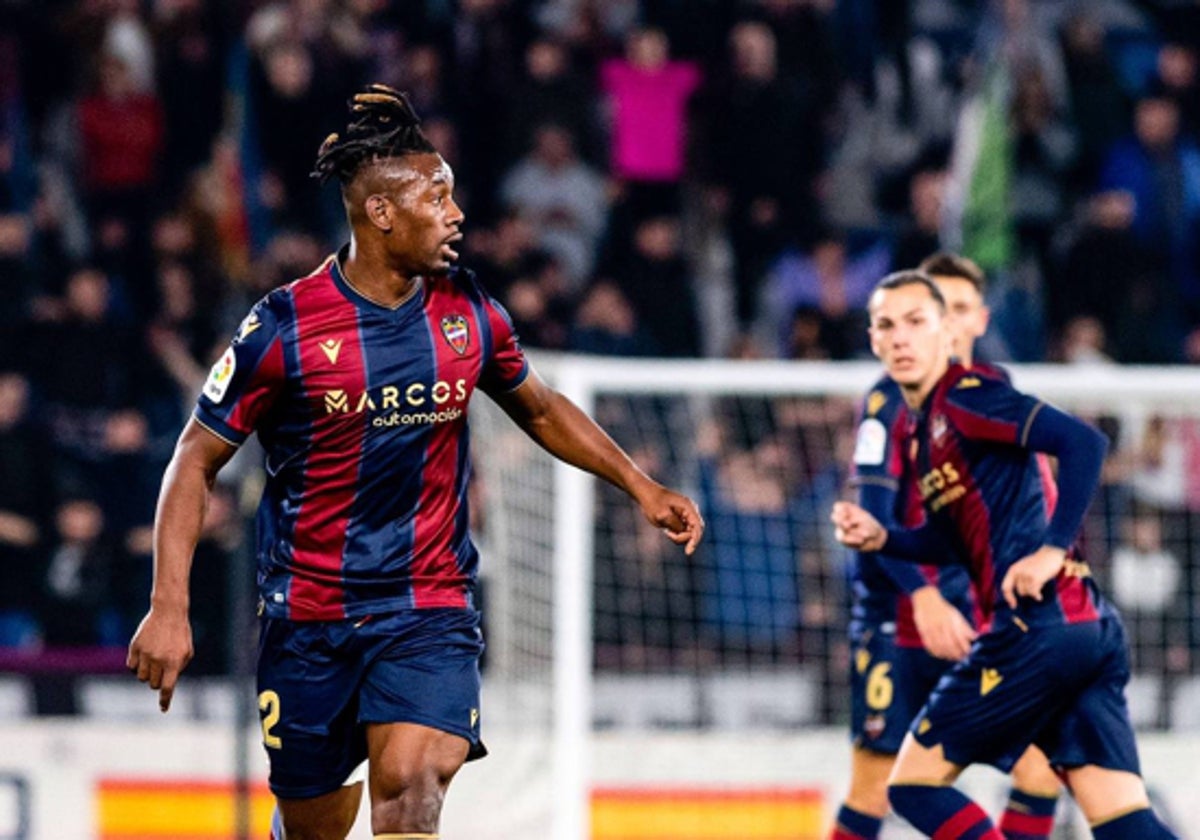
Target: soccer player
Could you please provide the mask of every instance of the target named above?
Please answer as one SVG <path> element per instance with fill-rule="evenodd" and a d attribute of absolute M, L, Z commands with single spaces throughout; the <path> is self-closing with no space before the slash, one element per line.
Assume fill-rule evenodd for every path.
<path fill-rule="evenodd" d="M 875 554 L 858 553 L 855 565 L 851 631 L 851 729 L 853 741 L 849 792 L 836 817 L 830 840 L 876 840 L 888 810 L 887 780 L 908 726 L 950 664 L 965 657 L 976 635 L 973 625 L 977 621 L 966 568 L 959 564 L 936 566 L 886 560 Z M 914 481 L 905 481 L 903 442 L 909 416 L 898 384 L 886 374 L 871 388 L 865 401 L 855 449 L 853 482 L 859 489 L 859 504 L 881 521 L 911 524 L 921 508 Z M 949 253 L 938 253 L 924 260 L 919 269 L 929 273 L 946 300 L 947 325 L 952 341 L 951 355 L 971 367 L 975 341 L 987 331 L 989 313 L 983 298 L 985 275 L 971 260 Z M 999 827 L 1008 840 L 1041 840 L 1051 833 L 1060 783 L 1040 751 L 1033 746 L 1012 769 L 1013 787 Z"/>
<path fill-rule="evenodd" d="M 474 599 L 478 556 L 467 530 L 468 402 L 477 387 L 493 398 L 528 435 L 553 455 L 609 481 L 632 496 L 647 519 L 692 554 L 704 527 L 694 502 L 647 477 L 593 421 L 531 371 L 505 312 L 469 271 L 454 268 L 464 215 L 453 199 L 454 173 L 425 137 L 405 95 L 374 84 L 352 98 L 349 127 L 322 143 L 314 174 L 339 179 L 351 232 L 350 242 L 308 276 L 268 293 L 251 311 L 206 382 L 164 477 L 155 524 L 154 581 L 150 609 L 129 646 L 128 665 L 168 709 L 181 671 L 192 656 L 187 580 L 209 490 L 220 468 L 253 431 L 266 451 L 266 485 L 258 515 L 259 651 L 258 698 L 276 808 L 276 840 L 340 840 L 350 831 L 361 795 L 360 765 L 368 760 L 372 831 L 376 838 L 435 838 L 447 786 L 464 761 L 486 754 L 480 735 L 480 622 Z"/>
<path fill-rule="evenodd" d="M 1107 442 L 1092 426 L 1013 389 L 1003 376 L 951 362 L 945 300 L 929 275 L 907 270 L 881 280 L 869 303 L 871 347 L 901 389 L 914 424 L 904 455 L 914 469 L 927 520 L 918 528 L 887 528 L 857 504 L 836 502 L 832 515 L 838 539 L 849 548 L 917 559 L 961 558 L 967 565 L 987 624 L 970 653 L 944 676 L 907 733 L 888 784 L 891 806 L 924 834 L 942 839 L 1001 840 L 1001 835 L 981 809 L 951 785 L 966 766 L 981 761 L 1008 771 L 1029 743 L 1038 744 L 1060 771 L 1099 840 L 1175 838 L 1150 809 L 1123 690 L 1130 675 L 1124 630 L 1114 609 L 1103 599 L 1072 545 L 1098 483 Z M 1059 497 L 1050 515 L 1035 452 L 1045 452 L 1059 458 Z"/>

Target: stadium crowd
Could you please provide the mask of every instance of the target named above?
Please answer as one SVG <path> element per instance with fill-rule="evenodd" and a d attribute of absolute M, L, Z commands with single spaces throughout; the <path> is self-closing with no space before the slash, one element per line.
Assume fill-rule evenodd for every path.
<path fill-rule="evenodd" d="M 307 273 L 345 237 L 338 193 L 308 177 L 318 145 L 340 117 L 348 93 L 374 80 L 408 91 L 432 141 L 454 167 L 467 233 L 463 259 L 508 308 L 527 347 L 619 356 L 844 359 L 867 357 L 864 303 L 877 278 L 945 247 L 970 255 L 988 272 L 994 327 L 980 354 L 990 360 L 1181 364 L 1200 363 L 1200 5 L 1179 0 L 431 0 L 289 0 L 219 3 L 191 0 L 14 0 L 0 5 L 0 502 L 0 646 L 124 645 L 147 592 L 153 498 L 173 441 L 210 367 L 250 304 L 269 289 Z M 1163 661 L 1142 665 L 1174 672 L 1199 670 L 1200 471 L 1167 472 L 1200 459 L 1200 424 L 1162 420 L 1141 439 L 1115 449 L 1105 490 L 1120 518 L 1105 524 L 1125 550 L 1109 558 L 1118 602 L 1138 607 L 1133 632 L 1172 612 L 1187 635 L 1157 646 Z M 203 592 L 195 592 L 197 672 L 225 670 L 227 568 L 245 535 L 232 489 L 220 487 L 206 527 Z M 1162 569 L 1158 596 L 1133 584 L 1147 555 Z M 713 455 L 706 483 L 740 465 Z M 809 478 L 833 467 L 812 463 L 798 471 Z"/>

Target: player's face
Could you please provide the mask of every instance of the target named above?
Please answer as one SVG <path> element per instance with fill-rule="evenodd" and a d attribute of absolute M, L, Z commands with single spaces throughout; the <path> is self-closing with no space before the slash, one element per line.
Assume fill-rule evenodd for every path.
<path fill-rule="evenodd" d="M 444 273 L 459 256 L 455 246 L 462 238 L 460 227 L 466 217 L 453 198 L 454 176 L 450 166 L 436 153 L 405 156 L 398 164 L 398 170 L 389 180 L 395 185 L 386 196 L 392 205 L 394 223 L 388 238 L 388 252 L 398 265 L 411 274 Z"/>
<path fill-rule="evenodd" d="M 990 314 L 979 292 L 971 282 L 962 277 L 934 276 L 934 280 L 946 301 L 946 326 L 952 337 L 952 347 L 951 354 L 969 365 L 972 361 L 974 344 L 987 330 Z"/>
<path fill-rule="evenodd" d="M 873 353 L 882 361 L 889 376 L 919 400 L 924 398 L 947 367 L 951 337 L 943 311 L 926 286 L 915 283 L 896 288 L 876 290 L 869 303 L 870 326 L 869 331 Z"/>

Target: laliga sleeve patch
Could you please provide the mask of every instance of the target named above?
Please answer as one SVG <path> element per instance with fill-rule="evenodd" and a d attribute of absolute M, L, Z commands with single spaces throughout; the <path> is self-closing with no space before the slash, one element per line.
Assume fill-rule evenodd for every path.
<path fill-rule="evenodd" d="M 236 366 L 236 357 L 233 349 L 231 346 L 214 365 L 202 389 L 204 395 L 214 403 L 220 403 L 225 395 L 234 374 Z"/>
<path fill-rule="evenodd" d="M 874 418 L 869 418 L 862 421 L 859 427 L 854 454 L 854 463 L 858 465 L 873 466 L 882 465 L 885 456 L 887 437 L 887 431 L 882 422 Z"/>

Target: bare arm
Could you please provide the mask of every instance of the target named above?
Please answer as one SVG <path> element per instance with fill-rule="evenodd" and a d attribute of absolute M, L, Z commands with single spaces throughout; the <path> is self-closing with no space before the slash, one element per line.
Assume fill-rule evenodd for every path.
<path fill-rule="evenodd" d="M 163 478 L 156 512 L 154 532 L 154 573 L 150 608 L 130 643 L 127 665 L 141 680 L 160 692 L 160 709 L 168 711 L 178 677 L 193 655 L 191 632 L 188 616 L 189 602 L 189 578 L 193 555 L 202 528 L 210 490 L 221 467 L 232 457 L 236 448 L 191 419 L 184 428 Z"/>
<path fill-rule="evenodd" d="M 496 401 L 522 430 L 555 457 L 601 478 L 624 491 L 636 501 L 649 521 L 664 530 L 672 541 L 685 545 L 686 554 L 693 553 L 703 534 L 704 524 L 694 501 L 661 485 L 638 468 L 624 451 L 586 414 L 560 393 L 546 385 L 532 370 L 524 383 L 513 391 L 495 396 Z"/>

